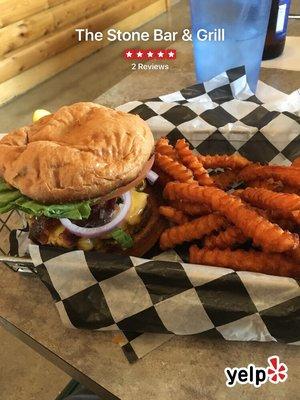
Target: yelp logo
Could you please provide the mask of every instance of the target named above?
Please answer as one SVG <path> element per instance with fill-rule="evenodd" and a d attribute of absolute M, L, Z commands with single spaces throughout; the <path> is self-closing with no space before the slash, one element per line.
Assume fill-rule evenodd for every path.
<path fill-rule="evenodd" d="M 281 362 L 280 361 L 278 356 L 275 355 L 268 358 L 268 365 L 265 367 L 257 367 L 253 364 L 249 364 L 247 367 L 237 368 L 225 368 L 224 372 L 227 379 L 226 386 L 233 387 L 237 384 L 248 384 L 252 385 L 257 388 L 269 381 L 274 384 L 277 384 L 281 382 L 285 382 L 288 376 L 288 369 L 286 364 Z"/>

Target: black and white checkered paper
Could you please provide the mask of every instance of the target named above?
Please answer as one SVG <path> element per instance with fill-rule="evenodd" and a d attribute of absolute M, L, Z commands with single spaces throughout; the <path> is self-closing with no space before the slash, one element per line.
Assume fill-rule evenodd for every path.
<path fill-rule="evenodd" d="M 240 67 L 228 71 L 207 82 L 195 85 L 176 92 L 145 101 L 134 101 L 123 105 L 118 109 L 132 113 L 137 114 L 147 122 L 157 138 L 167 136 L 172 144 L 178 139 L 185 138 L 194 150 L 202 154 L 233 154 L 238 152 L 243 156 L 253 161 L 265 163 L 287 165 L 300 155 L 300 90 L 296 91 L 289 96 L 275 90 L 268 85 L 260 84 L 257 96 L 253 95 L 247 83 L 244 67 Z M 270 102 L 264 103 L 268 97 Z M 262 100 L 258 99 L 261 93 Z"/>
<path fill-rule="evenodd" d="M 128 360 L 133 362 L 176 335 L 197 335 L 228 340 L 251 341 L 273 341 L 300 344 L 300 282 L 293 279 L 246 272 L 235 272 L 229 269 L 187 264 L 187 246 L 179 246 L 174 250 L 163 253 L 156 246 L 144 259 L 92 252 L 68 251 L 30 245 L 30 254 L 34 262 L 36 272 L 52 294 L 61 318 L 65 325 L 71 328 L 120 331 L 124 339 L 123 350 Z M 220 75 L 208 82 L 145 101 L 133 101 L 118 108 L 139 115 L 148 123 L 156 137 L 167 136 L 173 144 L 179 138 L 185 138 L 194 150 L 204 154 L 232 154 L 237 152 L 254 161 L 287 165 L 300 154 L 300 91 L 286 95 L 260 82 L 257 97 L 252 94 L 247 84 L 244 68 L 236 68 Z M 17 234 L 10 235 L 11 252 L 18 253 L 27 233 L 19 230 Z"/>
<path fill-rule="evenodd" d="M 30 245 L 30 254 L 34 262 L 38 275 L 50 291 L 56 302 L 56 306 L 64 324 L 72 328 L 102 330 L 115 330 L 123 332 L 128 342 L 122 347 L 130 362 L 135 360 L 167 340 L 173 335 L 200 335 L 231 340 L 278 341 L 292 343 L 300 342 L 300 291 L 299 282 L 290 278 L 274 277 L 246 272 L 235 272 L 230 269 L 194 265 L 181 262 L 152 260 L 114 255 L 104 255 L 97 252 L 69 251 L 58 250 L 53 248 Z"/>

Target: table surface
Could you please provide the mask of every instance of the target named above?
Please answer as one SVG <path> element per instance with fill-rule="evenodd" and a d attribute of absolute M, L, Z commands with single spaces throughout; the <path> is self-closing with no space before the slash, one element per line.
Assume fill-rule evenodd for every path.
<path fill-rule="evenodd" d="M 141 399 L 150 400 L 157 398 L 165 400 L 225 399 L 240 398 L 246 400 L 255 398 L 258 392 L 248 385 L 244 386 L 240 385 L 230 389 L 225 386 L 224 367 L 244 366 L 253 363 L 257 365 L 265 365 L 268 356 L 276 354 L 289 366 L 289 377 L 286 383 L 279 385 L 264 384 L 259 390 L 260 398 L 295 400 L 299 394 L 299 348 L 273 343 L 242 343 L 200 339 L 196 337 L 176 337 L 134 364 L 129 365 L 119 346 L 112 341 L 115 334 L 84 331 L 69 330 L 63 327 L 49 293 L 37 278 L 24 276 L 13 272 L 0 263 L 0 323 L 7 329 L 70 375 L 106 399 L 119 398 L 125 400 Z M 115 106 L 137 98 L 149 98 L 193 84 L 195 80 L 191 47 L 178 41 L 175 46 L 178 51 L 178 59 L 170 64 L 170 71 L 157 71 L 153 72 L 141 71 L 134 72 L 97 99 L 99 103 L 110 106 Z M 295 72 L 272 69 L 262 69 L 261 80 L 287 93 L 300 87 L 300 72 Z M 300 33 L 300 29 L 293 28 L 293 34 Z"/>

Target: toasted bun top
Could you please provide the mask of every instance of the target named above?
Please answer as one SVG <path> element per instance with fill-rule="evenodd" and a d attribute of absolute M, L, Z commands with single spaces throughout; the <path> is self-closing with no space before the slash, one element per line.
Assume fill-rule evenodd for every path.
<path fill-rule="evenodd" d="M 17 188 L 25 195 L 35 200 L 47 203 L 56 203 L 83 200 L 104 195 L 136 178 L 153 151 L 154 143 L 153 136 L 147 124 L 138 116 L 114 110 L 92 103 L 82 103 L 63 107 L 53 114 L 45 117 L 31 125 L 23 127 L 6 135 L 0 142 L 0 174 L 8 183 Z"/>

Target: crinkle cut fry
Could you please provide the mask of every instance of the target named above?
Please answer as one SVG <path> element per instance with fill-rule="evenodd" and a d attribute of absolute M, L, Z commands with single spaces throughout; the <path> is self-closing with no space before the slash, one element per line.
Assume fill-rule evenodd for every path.
<path fill-rule="evenodd" d="M 158 180 L 157 182 L 161 187 L 165 187 L 167 183 L 173 181 L 173 178 L 171 176 L 164 172 L 159 169 L 160 168 L 155 167 L 154 170 L 158 175 Z"/>
<path fill-rule="evenodd" d="M 293 219 L 295 222 L 300 223 L 300 196 L 295 194 L 287 193 L 282 193 L 271 191 L 267 189 L 259 188 L 246 188 L 245 190 L 241 191 L 240 196 L 244 201 L 248 202 L 253 205 L 264 209 L 275 210 L 279 211 L 282 217 L 289 219 Z"/>
<path fill-rule="evenodd" d="M 299 168 L 300 166 L 300 157 L 299 157 L 295 159 L 292 164 L 292 167 L 296 167 Z"/>
<path fill-rule="evenodd" d="M 289 253 L 288 254 L 296 263 L 300 265 L 300 247 L 299 245 L 296 249 Z"/>
<path fill-rule="evenodd" d="M 165 230 L 161 236 L 160 241 L 160 245 L 163 250 L 174 247 L 177 245 L 197 239 L 200 239 L 214 231 L 225 227 L 228 223 L 225 217 L 217 214 L 209 214 L 211 215 L 204 216 L 182 225 L 176 226 Z"/>
<path fill-rule="evenodd" d="M 165 217 L 167 219 L 172 222 L 176 224 L 181 225 L 188 222 L 189 220 L 188 216 L 184 214 L 185 213 L 181 211 L 169 206 L 160 206 L 159 209 L 159 213 Z"/>
<path fill-rule="evenodd" d="M 300 210 L 295 210 L 297 211 L 292 211 L 291 214 L 293 221 L 294 221 L 298 224 L 296 225 L 300 225 Z"/>
<path fill-rule="evenodd" d="M 232 170 L 228 170 L 214 175 L 212 175 L 212 178 L 216 186 L 224 190 L 227 190 L 232 184 L 237 182 L 239 181 L 237 172 Z"/>
<path fill-rule="evenodd" d="M 212 212 L 210 208 L 207 205 L 199 203 L 194 203 L 186 201 L 182 201 L 178 200 L 179 201 L 172 201 L 170 202 L 171 206 L 177 209 L 182 211 L 186 214 L 190 215 L 191 216 L 201 216 L 209 214 Z"/>
<path fill-rule="evenodd" d="M 169 157 L 164 155 L 159 154 L 161 153 L 156 153 L 155 162 L 158 168 L 169 175 L 175 180 L 177 180 L 181 182 L 192 182 L 193 180 L 193 176 L 192 171 L 191 171 L 183 165 Z"/>
<path fill-rule="evenodd" d="M 295 218 L 298 216 L 293 216 L 292 214 L 288 215 L 288 218 L 284 217 L 278 212 L 274 210 L 268 210 L 266 216 L 268 216 L 267 220 L 268 219 L 275 224 L 279 225 L 283 230 L 287 230 L 293 232 L 297 231 L 298 227 L 300 224 L 300 218 Z"/>
<path fill-rule="evenodd" d="M 299 195 L 300 195 L 300 190 L 299 188 L 291 187 L 293 186 L 283 185 L 282 189 L 278 190 L 279 191 L 283 193 L 293 193 Z M 300 167 L 299 170 L 300 172 Z"/>
<path fill-rule="evenodd" d="M 218 248 L 219 249 L 226 249 L 238 244 L 242 244 L 246 242 L 247 241 L 247 237 L 245 237 L 243 233 L 238 227 L 234 226 L 229 226 L 226 230 L 221 232 L 216 235 L 211 235 L 206 238 L 204 242 L 204 246 L 210 249 Z"/>
<path fill-rule="evenodd" d="M 260 179 L 275 178 L 273 179 L 278 180 L 287 185 L 294 187 L 298 189 L 300 188 L 300 177 L 299 168 L 295 167 L 280 166 L 268 165 L 252 164 L 247 166 L 240 171 L 239 178 L 243 181 L 247 182 L 257 178 Z"/>
<path fill-rule="evenodd" d="M 176 150 L 175 150 L 173 146 L 169 144 L 169 140 L 166 138 L 160 138 L 157 142 L 155 148 L 157 153 L 160 153 L 161 155 L 165 155 L 175 160 L 176 160 L 177 156 Z"/>
<path fill-rule="evenodd" d="M 227 268 L 231 268 L 238 271 L 247 271 L 265 273 L 265 274 L 298 278 L 300 277 L 300 265 L 280 254 L 269 254 L 251 250 L 252 251 L 236 250 L 224 250 L 216 249 L 212 250 L 204 248 L 200 250 L 196 245 L 190 246 L 190 255 L 189 262 L 193 264 L 209 265 Z"/>
<path fill-rule="evenodd" d="M 268 179 L 264 180 L 265 179 L 255 179 L 248 182 L 247 181 L 247 185 L 248 187 L 257 188 L 264 188 L 270 190 L 279 192 L 283 189 L 283 185 L 282 183 L 278 181 L 274 181 L 273 177 Z"/>
<path fill-rule="evenodd" d="M 182 163 L 193 172 L 195 180 L 201 185 L 212 186 L 214 185 L 214 182 L 195 154 L 190 150 L 189 146 L 184 139 L 181 139 L 176 142 L 175 148 Z"/>
<path fill-rule="evenodd" d="M 199 155 L 198 158 L 205 168 L 210 169 L 222 168 L 226 169 L 227 168 L 235 170 L 239 170 L 252 163 L 250 161 L 238 154 L 234 154 L 232 155 Z"/>
<path fill-rule="evenodd" d="M 267 189 L 261 188 L 247 188 L 241 192 L 241 197 L 246 201 L 248 201 L 259 207 L 263 208 L 267 208 L 290 211 L 300 210 L 300 196 L 294 194 L 275 192 Z"/>
<path fill-rule="evenodd" d="M 291 212 L 282 210 L 274 209 L 270 209 L 266 208 L 264 209 L 256 207 L 254 204 L 251 204 L 251 208 L 257 212 L 260 215 L 267 219 L 271 222 L 278 225 L 285 230 L 293 231 L 297 229 L 297 225 L 300 225 L 300 211 L 295 211 Z M 233 192 L 232 191 L 232 195 L 242 198 L 242 194 L 244 190 L 237 190 Z"/>
<path fill-rule="evenodd" d="M 270 179 L 257 179 L 247 182 L 247 186 L 249 187 L 256 188 L 262 188 L 270 190 L 277 192 L 286 193 L 298 194 L 299 190 L 294 187 L 285 185 L 280 181 L 277 181 L 272 178 L 268 178 Z"/>
<path fill-rule="evenodd" d="M 227 193 L 219 189 L 211 187 L 201 187 L 196 184 L 169 182 L 164 189 L 164 197 L 171 200 L 178 200 L 178 199 L 204 203 L 208 205 L 213 211 L 219 212 L 225 216 L 235 225 L 240 228 L 244 235 L 252 239 L 255 245 L 261 246 L 265 251 L 281 253 L 295 249 L 299 244 L 299 236 L 288 231 L 284 231 L 277 225 L 273 224 L 246 205 L 238 198 Z"/>
<path fill-rule="evenodd" d="M 295 216 L 291 213 L 285 213 L 278 210 L 264 209 L 258 208 L 254 206 L 251 207 L 260 215 L 267 219 L 271 222 L 278 225 L 283 229 L 285 230 L 292 231 L 296 230 L 297 224 L 298 226 L 296 215 Z"/>

